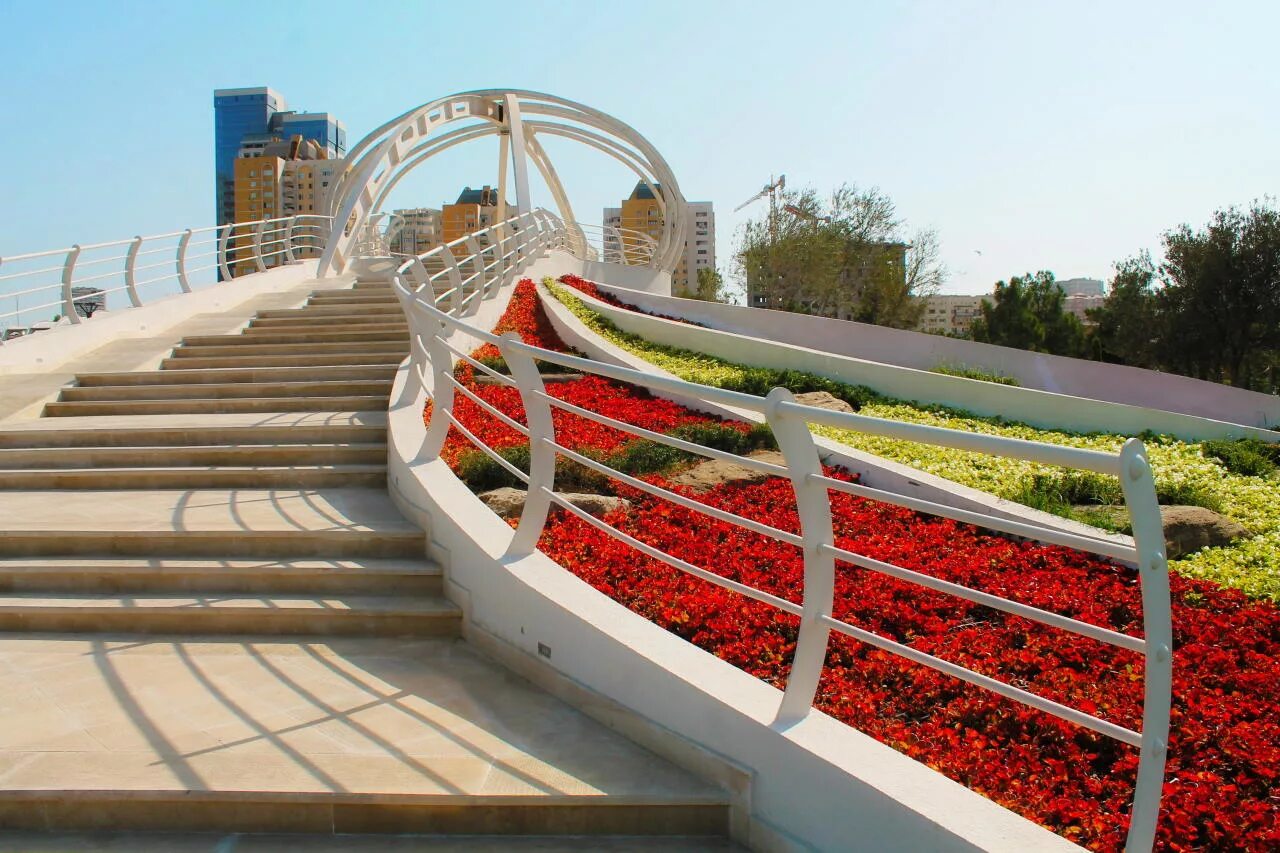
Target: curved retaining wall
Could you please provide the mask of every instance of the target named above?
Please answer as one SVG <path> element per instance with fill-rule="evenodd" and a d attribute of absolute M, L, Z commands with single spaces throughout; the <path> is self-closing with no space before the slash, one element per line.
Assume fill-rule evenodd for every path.
<path fill-rule="evenodd" d="M 792 314 L 714 304 L 707 310 L 732 309 L 803 321 L 799 327 L 818 321 L 807 336 L 799 335 L 807 344 L 788 343 L 772 328 L 748 334 L 694 326 L 614 307 L 576 291 L 583 300 L 618 327 L 659 344 L 696 350 L 736 363 L 778 369 L 797 369 L 852 384 L 862 384 L 899 399 L 938 403 L 988 416 L 1000 416 L 1044 428 L 1137 435 L 1148 430 L 1192 441 L 1214 438 L 1254 437 L 1267 442 L 1280 442 L 1280 432 L 1185 413 L 962 378 L 840 354 L 811 346 L 826 346 L 831 342 L 818 332 L 832 322 L 861 331 L 875 327 Z M 669 301 L 613 287 L 620 298 L 639 307 L 671 313 Z M 1188 379 L 1196 386 L 1225 387 Z M 1135 371 L 1148 376 L 1168 376 L 1147 371 Z M 900 333 L 923 338 L 937 337 L 915 333 Z M 703 321 L 690 311 L 688 319 Z M 1034 354 L 1010 351 L 1026 357 Z"/>
<path fill-rule="evenodd" d="M 946 365 L 965 365 L 1012 377 L 1026 389 L 1132 406 L 1147 411 L 1162 411 L 1269 430 L 1280 424 L 1280 396 L 1263 394 L 1181 376 L 1137 368 L 1030 352 L 936 335 L 779 311 L 700 301 L 631 290 L 621 281 L 593 279 L 623 300 L 648 311 L 686 318 L 717 330 L 805 347 L 821 352 L 923 371 Z M 1280 442 L 1275 434 L 1267 439 Z"/>
<path fill-rule="evenodd" d="M 514 561 L 503 556 L 514 532 L 463 485 L 441 460 L 420 459 L 425 396 L 405 364 L 397 374 L 389 416 L 389 492 L 404 514 L 428 530 L 431 555 L 445 567 L 446 594 L 464 610 L 466 638 L 527 677 L 672 760 L 725 784 L 736 800 L 735 838 L 757 850 L 977 851 L 982 850 L 1068 851 L 1078 849 L 1068 842 L 844 724 L 816 711 L 787 729 L 772 725 L 781 692 L 669 633 L 614 602 L 538 552 Z M 536 265 L 547 270 L 557 265 L 554 255 Z"/>

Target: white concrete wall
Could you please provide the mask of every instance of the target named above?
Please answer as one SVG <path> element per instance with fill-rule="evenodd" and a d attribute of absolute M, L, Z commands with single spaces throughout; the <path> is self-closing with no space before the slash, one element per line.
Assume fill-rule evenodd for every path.
<path fill-rule="evenodd" d="M 425 397 L 402 368 L 395 383 L 389 422 L 389 489 L 401 511 L 429 531 L 431 554 L 445 567 L 447 595 L 464 609 L 466 638 L 534 681 L 566 696 L 565 685 L 573 687 L 585 712 L 597 714 L 672 759 L 715 779 L 749 778 L 747 790 L 735 793 L 737 839 L 756 850 L 937 851 L 1069 851 L 1074 845 L 863 734 L 819 712 L 786 729 L 772 725 L 781 692 L 684 641 L 609 599 L 540 553 L 513 560 L 504 556 L 513 532 L 460 482 L 442 461 L 418 458 L 424 432 L 421 415 Z M 549 658 L 538 655 L 539 643 L 550 649 Z"/>
<path fill-rule="evenodd" d="M 142 306 L 97 313 L 80 324 L 69 324 L 8 341 L 0 346 L 0 374 L 46 371 L 105 344 L 124 338 L 150 337 L 198 314 L 229 309 L 257 295 L 282 290 L 315 276 L 317 261 L 309 260 L 268 270 L 207 286 L 191 292 L 171 295 Z"/>
<path fill-rule="evenodd" d="M 720 304 L 625 290 L 627 283 L 603 277 L 591 280 L 610 285 L 618 297 L 645 310 L 689 319 L 715 329 L 797 345 L 827 353 L 927 371 L 937 367 L 963 365 L 1009 376 L 1028 388 L 1088 399 L 1119 403 L 1262 428 L 1280 426 L 1280 396 L 1262 394 L 1180 376 L 1135 368 L 1030 352 L 940 336 L 786 312 Z"/>
<path fill-rule="evenodd" d="M 912 337 L 900 339 L 906 343 L 961 342 L 939 337 L 801 315 L 650 295 L 614 288 L 619 298 L 641 307 L 697 321 L 726 316 L 754 322 L 758 317 L 787 320 L 778 327 L 755 328 L 749 334 L 692 326 L 611 306 L 575 291 L 578 296 L 620 328 L 660 344 L 704 352 L 735 363 L 779 369 L 797 369 L 848 383 L 866 385 L 881 393 L 905 400 L 938 403 L 985 415 L 1003 417 L 1040 427 L 1082 432 L 1102 431 L 1134 436 L 1148 429 L 1192 441 L 1210 438 L 1254 437 L 1268 442 L 1280 442 L 1280 432 L 1185 413 L 961 378 L 903 366 L 890 352 L 879 353 L 887 362 L 838 354 L 837 349 L 853 349 L 833 334 L 839 331 L 860 335 L 868 329 Z M 1145 377 L 1175 378 L 1192 386 L 1184 395 L 1204 389 L 1215 391 L 1223 386 L 1143 371 L 1135 371 Z M 1034 354 L 994 347 L 1019 357 L 1032 358 Z M 788 337 L 808 342 L 804 345 L 784 341 Z M 1094 363 L 1059 359 L 1088 367 Z"/>

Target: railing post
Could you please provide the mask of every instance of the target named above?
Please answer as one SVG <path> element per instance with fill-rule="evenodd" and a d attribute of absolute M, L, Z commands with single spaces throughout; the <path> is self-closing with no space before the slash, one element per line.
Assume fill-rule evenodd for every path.
<path fill-rule="evenodd" d="M 473 288 L 479 295 L 474 304 L 473 314 L 479 307 L 480 301 L 484 298 L 486 290 L 486 281 L 483 254 L 477 238 L 473 233 L 466 237 L 466 246 L 471 255 L 473 277 Z"/>
<path fill-rule="evenodd" d="M 508 556 L 525 556 L 535 550 L 552 504 L 551 497 L 554 486 L 556 451 L 550 443 L 556 439 L 550 404 L 537 394 L 545 393 L 545 386 L 535 360 L 509 344 L 522 342 L 517 332 L 507 332 L 502 337 L 506 345 L 499 344 L 499 349 L 517 384 L 526 415 L 526 424 L 529 430 L 530 462 L 528 489 L 520 521 L 507 552 Z"/>
<path fill-rule="evenodd" d="M 135 271 L 137 254 L 143 242 L 143 238 L 136 235 L 127 252 L 125 267 L 125 284 L 126 292 L 133 307 L 141 307 L 141 301 L 136 290 L 136 280 Z"/>
<path fill-rule="evenodd" d="M 1163 526 L 1150 465 L 1142 440 L 1130 438 L 1120 452 L 1120 481 L 1130 515 L 1138 563 L 1137 568 L 1141 587 L 1145 646 L 1144 702 L 1139 765 L 1125 850 L 1129 853 L 1147 852 L 1153 847 L 1164 781 L 1170 716 L 1173 642 L 1170 609 L 1170 596 Z"/>
<path fill-rule="evenodd" d="M 72 291 L 75 266 L 82 249 L 79 244 L 75 244 L 68 250 L 62 273 L 62 290 L 64 313 L 74 325 L 83 321 L 75 309 L 74 297 Z"/>
<path fill-rule="evenodd" d="M 193 232 L 188 227 L 183 233 L 178 242 L 175 262 L 177 279 L 183 293 L 190 293 L 192 289 L 188 279 L 186 267 L 186 259 L 188 248 Z"/>
<path fill-rule="evenodd" d="M 803 719 L 811 710 L 825 662 L 830 630 L 822 620 L 831 616 L 834 597 L 834 557 L 822 549 L 834 545 L 833 525 L 828 490 L 812 478 L 822 475 L 821 461 L 807 423 L 801 419 L 783 416 L 777 411 L 781 402 L 794 402 L 794 395 L 785 388 L 774 388 L 766 398 L 766 418 L 786 462 L 796 499 L 803 549 L 804 574 L 803 607 L 796 648 L 786 689 L 774 723 L 775 727 L 787 727 Z"/>
<path fill-rule="evenodd" d="M 299 216 L 295 215 L 289 219 L 284 229 L 284 242 L 285 262 L 291 264 L 295 262 L 295 258 L 293 242 L 293 232 Z"/>
<path fill-rule="evenodd" d="M 259 221 L 254 229 L 253 236 L 253 253 L 258 272 L 264 272 L 266 269 L 265 261 L 262 255 L 262 239 L 267 221 L 264 219 Z"/>
<path fill-rule="evenodd" d="M 227 223 L 219 228 L 224 229 L 219 236 L 218 249 L 218 264 L 224 281 L 229 281 L 233 277 L 228 259 L 229 245 L 231 234 L 235 228 L 235 223 Z"/>
<path fill-rule="evenodd" d="M 441 255 L 445 262 L 451 294 L 449 313 L 458 316 L 461 310 L 461 274 L 451 248 L 447 245 L 443 245 Z"/>

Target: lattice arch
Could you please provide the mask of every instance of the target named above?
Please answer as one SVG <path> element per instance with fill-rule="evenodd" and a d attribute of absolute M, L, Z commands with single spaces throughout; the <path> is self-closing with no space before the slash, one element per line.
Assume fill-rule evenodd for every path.
<path fill-rule="evenodd" d="M 331 211 L 335 225 L 319 262 L 319 276 L 343 272 L 350 260 L 364 225 L 378 211 L 402 177 L 435 155 L 457 145 L 491 135 L 500 137 L 497 221 L 506 218 L 508 162 L 513 166 L 517 213 L 529 210 L 528 163 L 533 162 L 550 190 L 561 217 L 570 228 L 577 219 L 554 166 L 538 138 L 544 135 L 570 139 L 609 155 L 631 169 L 652 192 L 663 214 L 663 229 L 652 263 L 670 273 L 678 264 L 687 228 L 687 207 L 672 170 L 654 147 L 632 127 L 596 109 L 547 94 L 527 91 L 494 89 L 461 93 L 424 104 L 380 126 L 351 148 L 345 169 L 332 194 Z M 447 125 L 466 121 L 466 125 L 442 131 Z"/>

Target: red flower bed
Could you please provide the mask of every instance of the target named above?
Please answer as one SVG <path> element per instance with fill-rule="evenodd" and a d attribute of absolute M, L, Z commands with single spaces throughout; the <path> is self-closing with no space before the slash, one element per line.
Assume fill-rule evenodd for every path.
<path fill-rule="evenodd" d="M 633 304 L 625 303 L 613 295 L 599 289 L 596 284 L 573 274 L 564 274 L 558 280 L 559 282 L 572 287 L 591 297 L 618 308 L 655 317 L 685 324 L 699 326 L 703 325 L 683 318 L 646 311 Z"/>
<path fill-rule="evenodd" d="M 816 707 L 1077 842 L 1098 850 L 1122 849 L 1138 754 L 1128 746 L 844 637 L 834 635 Z M 1275 850 L 1280 843 L 1280 717 L 1280 612 L 1272 605 L 1248 602 L 1240 593 L 1173 575 L 1176 654 L 1173 726 L 1158 846 L 1168 850 Z M 842 620 L 1128 727 L 1141 727 L 1142 660 L 1136 655 L 854 567 L 838 568 L 836 614 Z M 832 495 L 839 544 L 847 549 L 1118 630 L 1138 633 L 1142 600 L 1132 572 L 1063 548 L 1015 542 L 971 527 L 844 495 Z M 797 619 L 646 558 L 569 514 L 556 511 L 539 544 L 547 555 L 631 609 L 742 669 L 780 687 L 785 685 L 797 632 Z M 804 570 L 797 549 L 626 489 L 636 509 L 607 518 L 613 526 L 694 564 L 796 602 L 800 600 Z M 759 485 L 726 486 L 695 498 L 794 532 L 798 528 L 791 483 L 776 478 Z"/>
<path fill-rule="evenodd" d="M 1136 749 L 839 635 L 833 637 L 816 704 L 822 710 L 1078 843 L 1100 850 L 1122 849 L 1137 764 Z M 1171 575 L 1175 648 L 1172 730 L 1157 847 L 1168 850 L 1280 850 L 1280 609 L 1212 584 Z M 857 626 L 1130 728 L 1141 727 L 1143 660 L 1131 653 L 844 564 L 837 574 L 835 616 Z M 960 524 L 833 492 L 831 505 L 841 548 L 1126 633 L 1141 634 L 1141 592 L 1131 571 L 1068 549 L 1017 542 Z M 563 511 L 554 511 L 539 545 L 548 556 L 629 608 L 760 679 L 784 687 L 796 641 L 797 619 L 645 557 Z M 677 557 L 794 602 L 803 594 L 803 568 L 797 549 L 619 486 L 634 508 L 609 515 L 608 523 Z M 555 396 L 660 431 L 707 418 L 617 383 L 586 377 L 548 387 Z M 703 494 L 684 493 L 700 501 L 795 532 L 799 526 L 791 484 L 776 477 L 763 483 L 728 485 Z M 503 319 L 537 345 L 562 350 L 526 280 Z M 574 448 L 611 450 L 630 437 L 561 412 L 556 423 L 559 442 Z M 457 415 L 486 440 L 507 447 L 525 440 L 458 395 Z M 524 418 L 515 389 L 470 383 L 479 395 L 514 418 Z M 453 455 L 469 444 L 451 433 Z"/>

